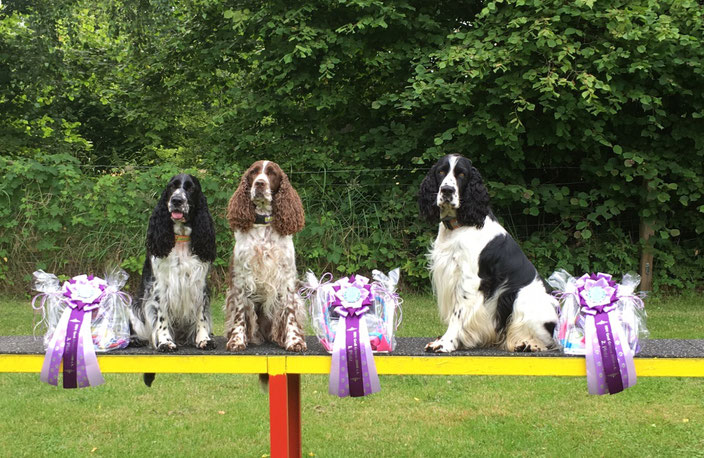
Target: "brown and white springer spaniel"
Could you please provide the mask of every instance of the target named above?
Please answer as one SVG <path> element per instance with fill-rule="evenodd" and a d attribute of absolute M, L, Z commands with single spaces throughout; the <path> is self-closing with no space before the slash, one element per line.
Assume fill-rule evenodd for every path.
<path fill-rule="evenodd" d="M 235 238 L 235 245 L 229 271 L 229 281 L 225 307 L 225 335 L 228 341 L 226 347 L 230 351 L 242 351 L 250 343 L 259 344 L 265 341 L 272 341 L 287 350 L 299 352 L 306 350 L 303 328 L 304 316 L 304 306 L 297 290 L 297 275 L 292 235 L 304 227 L 304 212 L 300 198 L 284 172 L 276 163 L 269 161 L 256 161 L 244 174 L 238 187 L 229 202 L 227 217 Z"/>

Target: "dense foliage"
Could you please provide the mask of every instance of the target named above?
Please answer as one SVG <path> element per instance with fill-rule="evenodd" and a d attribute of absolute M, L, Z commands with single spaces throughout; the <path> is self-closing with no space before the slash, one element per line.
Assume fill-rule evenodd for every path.
<path fill-rule="evenodd" d="M 288 171 L 307 208 L 307 227 L 297 238 L 299 267 L 343 273 L 401 266 L 408 286 L 427 287 L 424 255 L 436 229 L 417 220 L 415 189 L 429 166 L 441 155 L 457 151 L 471 158 L 489 184 L 495 211 L 545 275 L 559 267 L 575 273 L 598 270 L 619 273 L 638 268 L 640 224 L 654 228 L 655 286 L 694 287 L 704 282 L 702 247 L 704 200 L 704 13 L 698 1 L 612 0 L 535 0 L 426 2 L 422 1 L 324 0 L 314 2 L 194 0 L 63 0 L 52 2 L 4 2 L 0 9 L 0 200 L 0 279 L 22 289 L 28 273 L 38 267 L 73 273 L 116 261 L 137 274 L 148 214 L 164 181 L 173 171 L 186 169 L 201 176 L 218 222 L 219 268 L 225 267 L 232 240 L 222 215 L 242 169 L 260 157 L 276 160 Z"/>

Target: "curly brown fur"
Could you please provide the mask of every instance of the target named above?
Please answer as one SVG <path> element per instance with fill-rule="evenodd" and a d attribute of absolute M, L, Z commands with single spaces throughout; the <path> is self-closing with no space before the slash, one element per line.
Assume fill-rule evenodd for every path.
<path fill-rule="evenodd" d="M 273 198 L 272 205 L 274 217 L 273 222 L 274 228 L 282 235 L 291 235 L 298 232 L 303 229 L 305 222 L 304 211 L 302 203 L 298 194 L 291 184 L 287 176 L 278 165 L 272 164 L 280 175 L 281 180 L 278 191 L 274 193 Z"/>
<path fill-rule="evenodd" d="M 229 202 L 227 212 L 227 219 L 232 230 L 248 231 L 253 226 L 255 217 L 255 206 L 250 198 L 251 182 L 248 178 L 254 165 L 243 174 L 238 187 L 232 196 Z"/>

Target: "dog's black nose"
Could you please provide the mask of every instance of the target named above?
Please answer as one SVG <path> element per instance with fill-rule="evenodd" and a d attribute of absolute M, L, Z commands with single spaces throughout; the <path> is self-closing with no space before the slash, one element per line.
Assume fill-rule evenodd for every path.
<path fill-rule="evenodd" d="M 266 184 L 264 180 L 258 180 L 254 182 L 254 184 L 255 188 L 260 189 L 258 188 L 263 188 L 265 185 Z"/>
<path fill-rule="evenodd" d="M 171 200 L 171 204 L 174 206 L 178 207 L 182 205 L 183 205 L 184 201 L 182 198 L 177 197 L 173 197 Z"/>
<path fill-rule="evenodd" d="M 443 186 L 442 188 L 441 186 L 440 192 L 444 195 L 450 195 L 454 192 L 454 188 L 450 186 Z"/>

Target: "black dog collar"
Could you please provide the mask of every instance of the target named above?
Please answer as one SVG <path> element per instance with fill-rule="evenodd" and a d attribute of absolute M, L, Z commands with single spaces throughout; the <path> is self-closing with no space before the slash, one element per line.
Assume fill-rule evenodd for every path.
<path fill-rule="evenodd" d="M 254 224 L 257 225 L 268 225 L 271 223 L 272 219 L 272 215 L 264 215 L 256 214 Z"/>
<path fill-rule="evenodd" d="M 457 220 L 457 218 L 445 218 L 447 219 L 442 219 L 441 221 L 446 228 L 451 231 L 460 227 L 461 227 L 461 225 Z"/>

